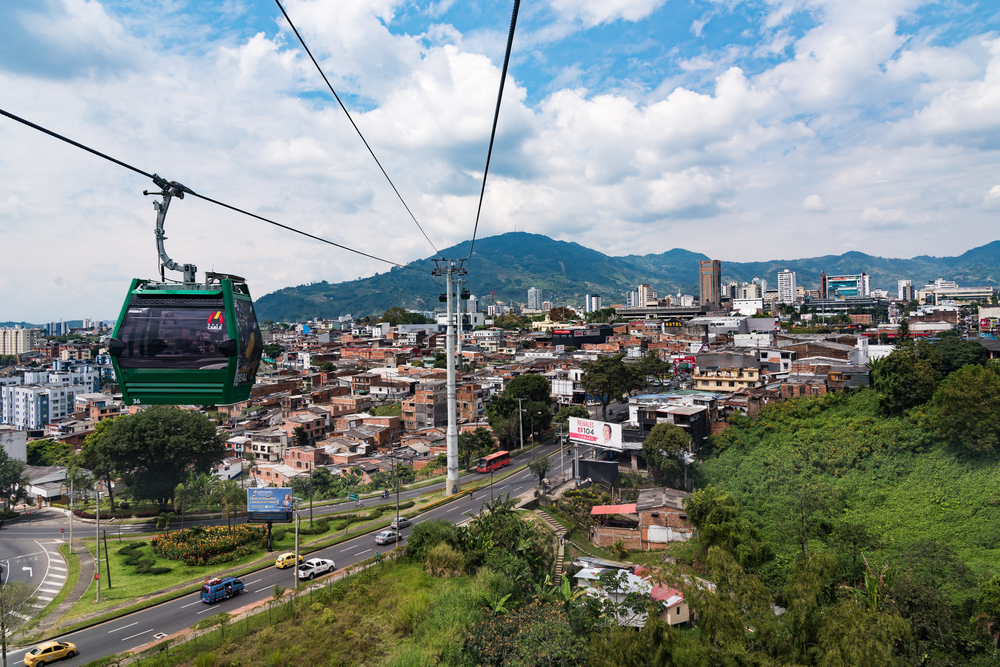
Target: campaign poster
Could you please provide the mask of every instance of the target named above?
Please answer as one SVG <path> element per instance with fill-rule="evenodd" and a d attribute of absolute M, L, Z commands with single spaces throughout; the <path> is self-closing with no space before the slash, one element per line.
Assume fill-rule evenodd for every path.
<path fill-rule="evenodd" d="M 620 424 L 610 423 L 597 420 L 571 417 L 569 421 L 569 436 L 572 441 L 584 444 L 588 444 L 603 448 L 622 451 L 622 428 Z"/>

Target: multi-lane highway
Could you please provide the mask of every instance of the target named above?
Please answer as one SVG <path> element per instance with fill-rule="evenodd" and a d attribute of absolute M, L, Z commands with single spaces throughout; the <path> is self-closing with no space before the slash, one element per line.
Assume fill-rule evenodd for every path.
<path fill-rule="evenodd" d="M 75 643 L 81 653 L 76 658 L 58 663 L 69 666 L 80 665 L 105 656 L 138 648 L 156 639 L 182 630 L 214 614 L 232 611 L 270 597 L 273 585 L 291 586 L 294 582 L 293 570 L 278 570 L 272 565 L 242 577 L 246 587 L 244 593 L 235 598 L 211 605 L 203 604 L 196 593 L 91 627 L 62 635 L 58 639 Z M 375 531 L 312 553 L 308 556 L 333 559 L 339 569 L 372 557 L 376 551 L 387 553 L 393 545 L 375 545 Z M 457 523 L 466 519 L 466 514 L 479 512 L 483 501 L 490 498 L 490 489 L 484 488 L 472 497 L 464 497 L 416 517 L 413 523 L 444 518 Z M 55 546 L 52 542 L 61 538 L 60 525 L 31 526 L 24 524 L 4 530 L 4 543 L 13 534 L 22 542 L 48 542 L 54 552 Z M 493 493 L 496 497 L 503 494 L 520 495 L 534 487 L 538 480 L 526 469 L 494 484 Z M 9 653 L 8 665 L 23 664 L 25 648 Z M 552 457 L 550 476 L 560 473 L 560 455 Z M 401 499 L 427 493 L 428 487 L 400 494 Z M 538 450 L 538 455 L 550 454 L 555 447 L 549 445 Z M 323 509 L 330 512 L 342 509 L 343 505 Z M 402 530 L 404 542 L 412 528 Z M 566 469 L 571 467 L 569 455 L 565 459 Z M 479 476 L 465 478 L 472 481 Z"/>

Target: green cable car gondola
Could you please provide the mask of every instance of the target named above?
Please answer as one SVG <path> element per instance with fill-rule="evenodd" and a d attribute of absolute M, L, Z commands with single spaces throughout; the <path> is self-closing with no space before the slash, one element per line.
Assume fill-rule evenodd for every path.
<path fill-rule="evenodd" d="M 196 267 L 190 264 L 179 265 L 167 256 L 163 247 L 163 224 L 172 195 L 183 199 L 184 186 L 159 179 L 160 193 L 164 202 L 153 203 L 158 213 L 156 231 L 157 245 L 161 261 L 161 282 L 138 279 L 133 280 L 110 341 L 109 348 L 115 373 L 126 405 L 174 404 L 214 405 L 234 403 L 249 399 L 262 353 L 262 339 L 249 290 L 241 277 L 206 272 L 205 283 L 195 283 Z M 165 282 L 163 268 L 184 272 L 184 282 Z"/>

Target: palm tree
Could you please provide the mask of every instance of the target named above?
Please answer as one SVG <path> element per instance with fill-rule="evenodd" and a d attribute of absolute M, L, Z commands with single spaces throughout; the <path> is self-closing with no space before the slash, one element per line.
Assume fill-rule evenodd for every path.
<path fill-rule="evenodd" d="M 219 504 L 222 510 L 222 516 L 227 520 L 227 524 L 231 532 L 232 524 L 230 520 L 238 515 L 241 509 L 245 507 L 246 499 L 245 490 L 241 489 L 233 480 L 226 480 L 212 489 L 210 496 L 210 502 Z"/>

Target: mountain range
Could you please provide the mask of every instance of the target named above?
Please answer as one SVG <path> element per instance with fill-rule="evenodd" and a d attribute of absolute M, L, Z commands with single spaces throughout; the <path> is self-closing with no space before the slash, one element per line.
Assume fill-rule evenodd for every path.
<path fill-rule="evenodd" d="M 600 294 L 605 305 L 623 303 L 625 291 L 639 284 L 650 284 L 659 295 L 682 293 L 698 296 L 698 262 L 710 257 L 678 248 L 658 254 L 610 256 L 582 245 L 524 232 L 513 232 L 477 240 L 467 276 L 469 290 L 485 304 L 493 297 L 496 301 L 521 303 L 526 301 L 528 287 L 542 289 L 544 299 L 558 305 L 582 306 L 584 294 Z M 797 285 L 817 290 L 821 271 L 829 275 L 869 273 L 872 287 L 886 289 L 895 295 L 898 279 L 910 279 L 916 289 L 937 278 L 953 279 L 963 286 L 989 285 L 1000 272 L 1000 241 L 995 241 L 953 257 L 918 256 L 911 259 L 886 258 L 855 252 L 802 259 L 755 262 L 722 262 L 722 283 L 733 281 L 746 282 L 758 277 L 767 281 L 769 287 L 777 287 L 777 273 L 787 268 L 796 272 Z M 337 283 L 320 282 L 281 289 L 258 298 L 255 304 L 259 320 L 302 321 L 318 317 L 333 318 L 347 314 L 358 316 L 382 313 L 392 305 L 427 312 L 439 307 L 438 294 L 444 291 L 444 278 L 430 275 L 434 265 L 429 257 L 364 279 Z M 468 258 L 470 241 L 443 250 L 442 257 Z"/>

